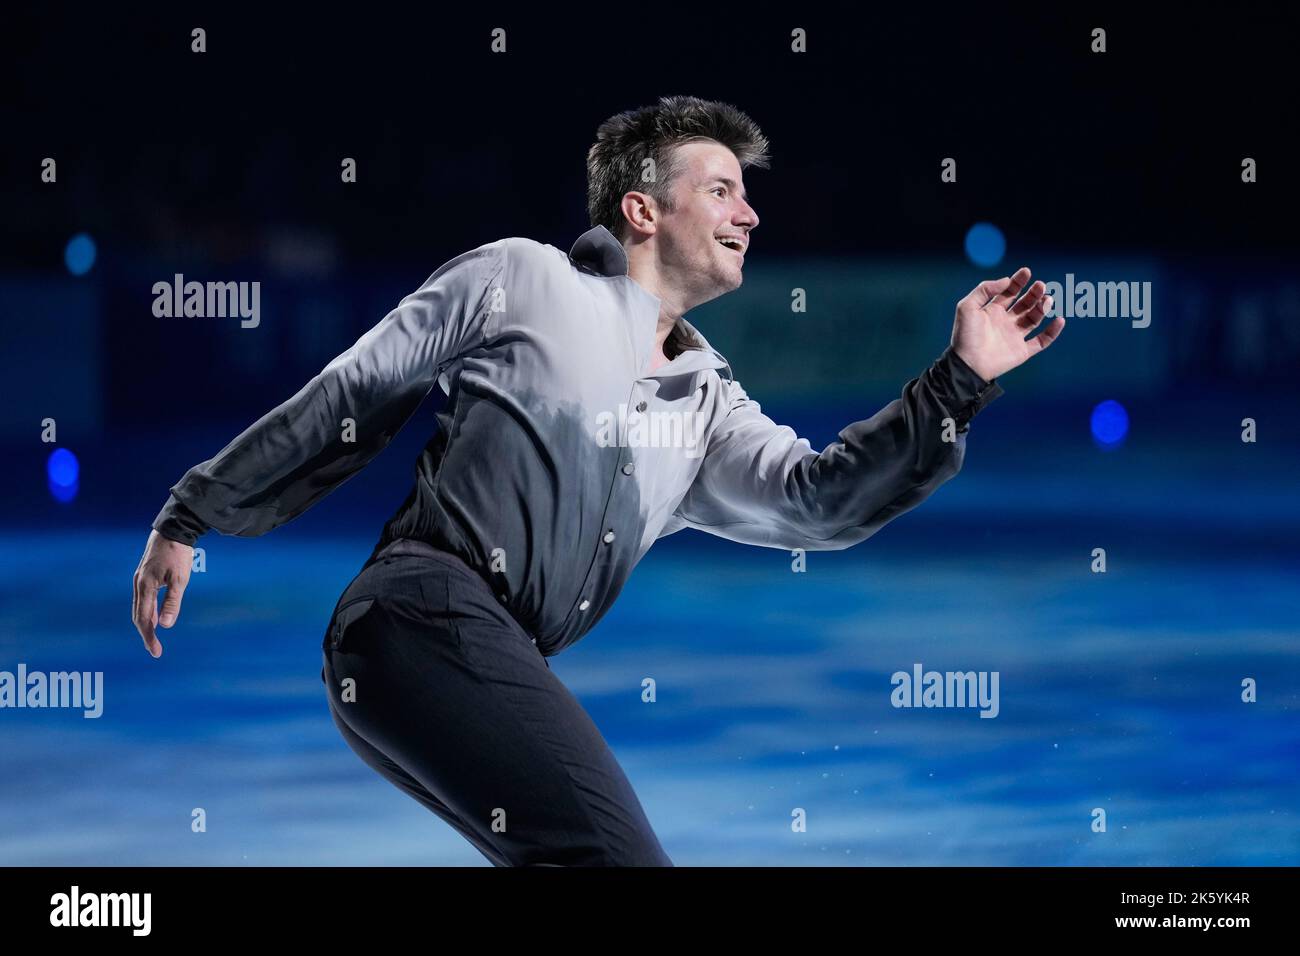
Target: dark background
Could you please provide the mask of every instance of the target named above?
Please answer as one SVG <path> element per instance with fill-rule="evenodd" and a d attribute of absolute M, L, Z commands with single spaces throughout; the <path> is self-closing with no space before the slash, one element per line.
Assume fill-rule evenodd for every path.
<path fill-rule="evenodd" d="M 599 122 L 679 92 L 734 103 L 771 139 L 772 168 L 745 173 L 759 217 L 743 288 L 690 314 L 768 413 L 822 449 L 844 425 L 874 413 L 944 349 L 956 301 L 978 282 L 1029 264 L 1037 276 L 1154 282 L 1153 324 L 1077 317 L 1049 352 L 1004 377 L 1007 393 L 975 419 L 963 474 L 860 548 L 810 556 L 808 574 L 791 574 L 789 555 L 684 532 L 657 545 L 600 628 L 553 664 L 604 729 L 678 863 L 1296 863 L 1296 562 L 1300 321 L 1293 138 L 1297 13 L 1250 7 L 947 12 L 938 8 L 603 5 L 512 10 L 496 4 L 449 15 L 443 8 L 165 9 L 46 6 L 7 11 L 3 34 L 0 271 L 3 606 L 0 667 L 105 669 L 113 698 L 100 722 L 65 713 L 0 711 L 0 860 L 7 862 L 482 862 L 457 836 L 357 763 L 330 728 L 314 661 L 331 605 L 408 489 L 438 392 L 369 468 L 290 525 L 256 542 L 212 534 L 163 660 L 148 659 L 128 618 L 128 580 L 169 485 L 303 385 L 452 255 L 508 235 L 569 247 L 586 227 L 585 156 Z M 890 709 L 888 674 L 913 662 L 1003 671 L 1001 718 Z M 151 287 L 178 272 L 201 281 L 261 280 L 261 321 L 154 318 Z M 81 465 L 77 495 L 67 502 L 50 493 L 40 422 L 50 416 Z M 965 259 L 963 236 L 979 220 L 998 224 L 1008 255 L 987 269 Z M 1093 441 L 1089 414 L 1108 399 L 1129 410 L 1130 435 L 1115 448 Z M 94 238 L 98 258 L 85 276 L 69 275 L 63 249 L 78 232 Z M 204 838 L 187 830 L 192 805 L 215 807 L 224 821 Z M 637 694 L 646 672 L 664 688 L 652 718 Z M 791 835 L 789 807 L 807 806 L 818 830 Z M 1237 700 L 1243 675 L 1260 680 L 1259 704 Z M 1097 805 L 1116 820 L 1107 835 L 1087 829 Z M 1113 555 L 1107 576 L 1088 571 L 1096 546 Z M 809 289 L 809 313 L 789 313 L 793 286 Z M 794 26 L 808 29 L 808 54 L 789 52 Z M 58 184 L 39 181 L 43 157 L 58 159 Z M 507 28 L 508 53 L 489 52 L 493 27 Z M 358 160 L 358 183 L 340 182 L 342 157 Z M 1090 53 L 1092 27 L 1106 27 L 1108 52 Z M 941 183 L 939 162 L 958 159 L 958 183 Z M 192 27 L 207 29 L 207 53 L 190 53 Z M 1258 160 L 1258 183 L 1240 182 L 1244 156 Z M 1258 420 L 1259 442 L 1240 441 L 1242 418 Z"/>

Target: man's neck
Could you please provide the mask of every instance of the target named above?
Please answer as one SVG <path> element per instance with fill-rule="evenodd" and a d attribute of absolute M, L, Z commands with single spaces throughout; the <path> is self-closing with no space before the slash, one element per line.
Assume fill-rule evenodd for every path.
<path fill-rule="evenodd" d="M 646 374 L 652 374 L 671 361 L 665 355 L 661 347 L 656 347 L 651 356 L 650 361 L 646 369 Z"/>
<path fill-rule="evenodd" d="M 665 287 L 654 259 L 647 255 L 645 250 L 635 247 L 628 247 L 629 277 L 661 302 L 648 372 L 652 372 L 671 360 L 665 355 L 665 344 L 685 309 L 681 308 L 680 295 L 675 289 Z"/>

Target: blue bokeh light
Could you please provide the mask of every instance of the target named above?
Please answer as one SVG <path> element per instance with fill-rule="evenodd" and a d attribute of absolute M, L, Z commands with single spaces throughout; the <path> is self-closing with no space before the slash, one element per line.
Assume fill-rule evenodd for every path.
<path fill-rule="evenodd" d="M 78 480 L 79 464 L 75 454 L 65 448 L 57 448 L 50 455 L 47 464 L 47 472 L 49 479 L 52 483 L 64 486 L 74 484 Z"/>
<path fill-rule="evenodd" d="M 1004 257 L 1006 250 L 1006 240 L 1001 230 L 991 223 L 981 222 L 973 225 L 968 231 L 965 238 L 965 251 L 971 262 L 981 267 L 989 267 L 997 265 Z"/>
<path fill-rule="evenodd" d="M 1119 402 L 1112 400 L 1100 402 L 1093 410 L 1091 417 L 1091 429 L 1094 439 L 1104 447 L 1112 447 L 1122 442 L 1128 432 L 1129 420 L 1127 412 Z"/>
<path fill-rule="evenodd" d="M 79 490 L 79 484 L 75 482 L 69 485 L 57 485 L 51 482 L 49 485 L 49 489 L 52 496 L 61 503 L 67 503 L 72 501 L 77 497 Z"/>
<path fill-rule="evenodd" d="M 84 233 L 79 233 L 69 240 L 65 249 L 65 263 L 69 271 L 74 275 L 85 275 L 93 266 L 96 259 L 96 247 L 92 238 Z"/>
<path fill-rule="evenodd" d="M 57 448 L 50 455 L 47 461 L 47 479 L 50 492 L 57 501 L 66 502 L 76 497 L 79 487 L 79 462 L 75 455 L 65 448 Z"/>

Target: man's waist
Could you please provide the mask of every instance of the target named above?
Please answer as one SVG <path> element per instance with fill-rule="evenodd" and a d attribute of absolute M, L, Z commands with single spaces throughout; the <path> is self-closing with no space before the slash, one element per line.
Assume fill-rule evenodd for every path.
<path fill-rule="evenodd" d="M 367 566 L 383 559 L 404 555 L 416 555 L 446 562 L 454 566 L 464 575 L 469 576 L 480 582 L 482 577 L 469 562 L 453 550 L 419 539 L 404 537 L 398 537 L 381 544 L 374 552 L 367 562 Z"/>
<path fill-rule="evenodd" d="M 470 557 L 461 554 L 447 546 L 416 538 L 398 537 L 380 545 L 366 565 L 386 558 L 404 555 L 415 555 L 435 560 L 441 560 L 455 567 L 462 575 L 472 579 L 476 585 L 484 588 L 498 603 L 501 608 L 532 641 L 540 646 L 537 631 L 526 622 L 520 620 L 511 601 L 499 592 L 500 584 L 489 573 Z"/>

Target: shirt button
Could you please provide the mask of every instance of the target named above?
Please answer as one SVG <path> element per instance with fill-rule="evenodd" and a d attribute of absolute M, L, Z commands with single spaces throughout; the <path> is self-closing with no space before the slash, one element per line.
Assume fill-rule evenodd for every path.
<path fill-rule="evenodd" d="M 647 403 L 644 401 L 640 401 L 636 407 L 637 412 L 644 412 L 647 407 Z"/>
<path fill-rule="evenodd" d="M 506 603 L 508 599 L 506 593 L 499 594 L 499 598 L 502 603 Z"/>
<path fill-rule="evenodd" d="M 603 541 L 607 544 L 611 543 L 615 538 L 615 533 L 611 530 L 606 533 L 603 538 Z"/>
<path fill-rule="evenodd" d="M 633 473 L 634 467 L 632 462 L 628 462 L 622 466 L 622 470 L 623 474 L 627 475 L 631 475 Z"/>
<path fill-rule="evenodd" d="M 585 599 L 579 605 L 579 611 L 585 611 L 590 605 L 589 600 Z"/>

